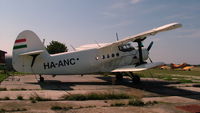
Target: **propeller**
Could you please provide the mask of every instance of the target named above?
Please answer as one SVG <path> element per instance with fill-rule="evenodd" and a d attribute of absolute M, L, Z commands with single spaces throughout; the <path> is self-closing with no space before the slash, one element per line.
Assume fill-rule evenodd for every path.
<path fill-rule="evenodd" d="M 147 49 L 149 52 L 152 46 L 153 46 L 153 42 L 152 40 Z M 153 62 L 149 56 L 150 63 L 151 62 L 152 63 Z"/>
<path fill-rule="evenodd" d="M 147 49 L 149 52 L 153 44 L 153 42 L 152 40 Z"/>

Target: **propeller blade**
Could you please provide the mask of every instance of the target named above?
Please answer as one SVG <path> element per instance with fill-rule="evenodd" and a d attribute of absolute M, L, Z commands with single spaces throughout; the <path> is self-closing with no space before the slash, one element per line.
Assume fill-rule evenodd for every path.
<path fill-rule="evenodd" d="M 149 45 L 147 49 L 149 51 L 151 48 L 153 44 L 153 40 Z"/>
<path fill-rule="evenodd" d="M 149 57 L 150 62 L 153 63 L 152 59 Z"/>

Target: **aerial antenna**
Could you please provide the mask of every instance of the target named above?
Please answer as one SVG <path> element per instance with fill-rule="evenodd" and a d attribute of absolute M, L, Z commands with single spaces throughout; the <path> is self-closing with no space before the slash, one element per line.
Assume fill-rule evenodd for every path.
<path fill-rule="evenodd" d="M 117 42 L 119 40 L 117 31 L 116 34 Z"/>
<path fill-rule="evenodd" d="M 70 45 L 75 52 L 77 50 L 72 46 L 74 45 Z"/>
<path fill-rule="evenodd" d="M 95 39 L 95 41 L 99 48 L 100 47 L 101 47 L 97 41 Z"/>

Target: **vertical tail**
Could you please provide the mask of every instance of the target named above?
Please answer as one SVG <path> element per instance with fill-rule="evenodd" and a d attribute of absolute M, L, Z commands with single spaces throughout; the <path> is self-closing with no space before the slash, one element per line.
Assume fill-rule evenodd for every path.
<path fill-rule="evenodd" d="M 32 73 L 32 67 L 33 67 L 35 63 L 40 62 L 43 60 L 44 56 L 49 56 L 48 52 L 47 52 L 45 47 L 38 37 L 34 32 L 27 30 L 25 30 L 18 35 L 16 40 L 15 41 L 13 49 L 13 58 L 12 62 L 13 66 L 16 71 L 23 72 Z"/>

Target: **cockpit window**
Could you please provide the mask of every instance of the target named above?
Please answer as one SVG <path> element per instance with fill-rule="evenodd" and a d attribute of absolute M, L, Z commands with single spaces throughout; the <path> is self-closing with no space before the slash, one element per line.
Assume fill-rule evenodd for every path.
<path fill-rule="evenodd" d="M 123 52 L 127 52 L 130 51 L 135 50 L 135 49 L 131 43 L 129 43 L 122 45 L 118 46 L 119 50 Z"/>

